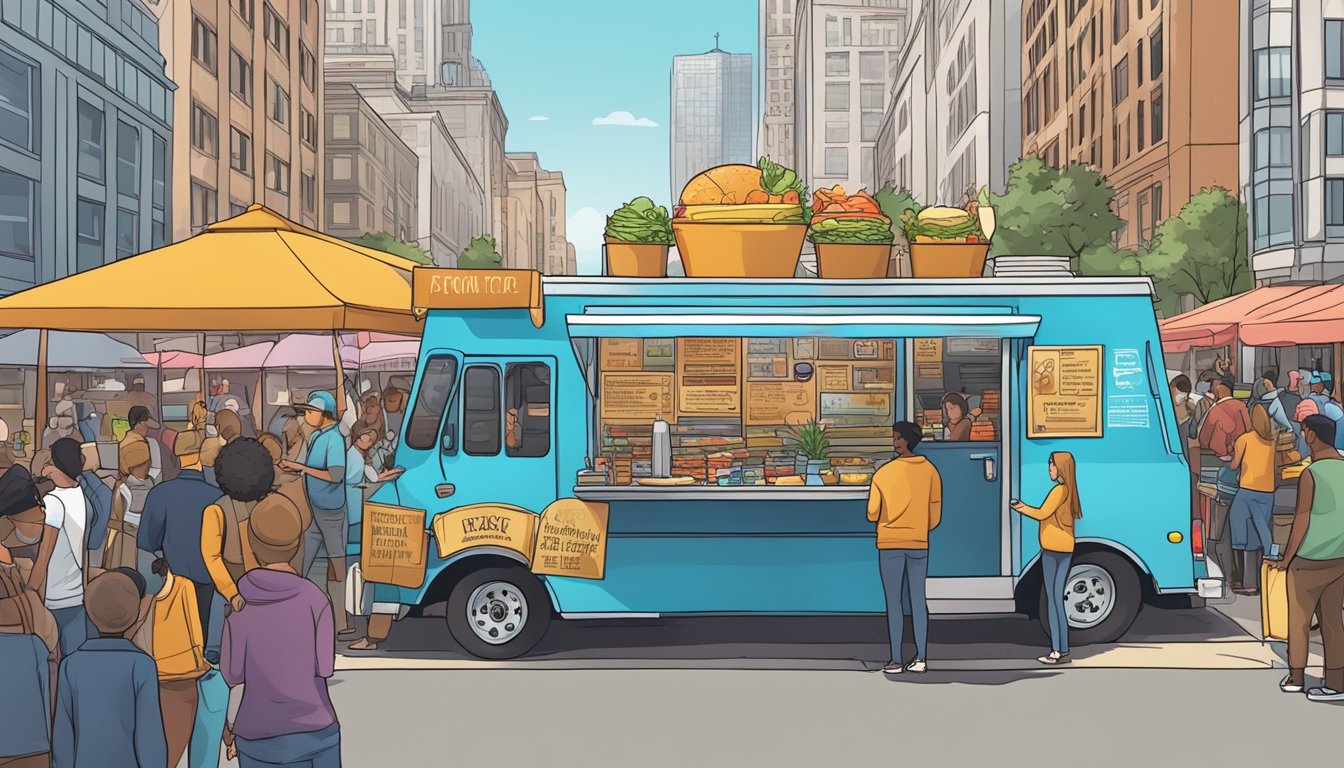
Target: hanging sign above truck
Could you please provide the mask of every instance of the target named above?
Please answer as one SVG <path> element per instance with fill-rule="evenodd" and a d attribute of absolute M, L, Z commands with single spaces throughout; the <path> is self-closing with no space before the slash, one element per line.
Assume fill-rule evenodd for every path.
<path fill-rule="evenodd" d="M 413 308 L 418 316 L 429 310 L 529 309 L 533 326 L 540 328 L 544 320 L 541 274 L 534 270 L 482 270 L 417 267 L 413 270 Z"/>

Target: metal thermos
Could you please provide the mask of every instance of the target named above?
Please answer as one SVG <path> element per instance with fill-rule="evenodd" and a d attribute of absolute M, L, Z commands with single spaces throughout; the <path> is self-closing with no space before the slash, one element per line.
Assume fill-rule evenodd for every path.
<path fill-rule="evenodd" d="M 652 476 L 656 478 L 670 478 L 671 452 L 670 429 L 667 422 L 659 415 L 652 425 Z"/>

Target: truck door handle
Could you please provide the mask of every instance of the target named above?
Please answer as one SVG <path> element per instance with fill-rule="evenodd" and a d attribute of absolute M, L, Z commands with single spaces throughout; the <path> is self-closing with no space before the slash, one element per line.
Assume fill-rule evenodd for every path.
<path fill-rule="evenodd" d="M 452 496 L 455 492 L 455 485 L 450 483 L 435 485 L 435 492 L 438 498 L 446 498 Z"/>
<path fill-rule="evenodd" d="M 996 462 L 995 457 L 991 454 L 974 454 L 969 456 L 969 460 L 983 462 L 984 468 L 984 478 L 986 482 L 993 482 L 996 478 Z"/>

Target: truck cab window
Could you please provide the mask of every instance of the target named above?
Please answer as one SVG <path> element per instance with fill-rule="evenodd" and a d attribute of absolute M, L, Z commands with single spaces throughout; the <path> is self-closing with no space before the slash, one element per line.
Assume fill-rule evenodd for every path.
<path fill-rule="evenodd" d="M 551 371 L 544 363 L 532 362 L 507 365 L 505 376 L 506 409 L 505 414 L 505 443 L 507 456 L 530 458 L 543 457 L 549 454 L 551 441 L 550 418 L 551 407 L 550 396 Z"/>
<path fill-rule="evenodd" d="M 406 427 L 406 443 L 411 449 L 426 450 L 433 447 L 447 402 L 455 382 L 457 366 L 457 359 L 450 355 L 433 355 L 426 362 L 418 394 Z"/>
<path fill-rule="evenodd" d="M 463 431 L 463 446 L 466 454 L 476 456 L 497 455 L 500 450 L 501 437 L 500 380 L 499 370 L 494 366 L 474 365 L 467 368 L 464 376 L 462 425 Z"/>

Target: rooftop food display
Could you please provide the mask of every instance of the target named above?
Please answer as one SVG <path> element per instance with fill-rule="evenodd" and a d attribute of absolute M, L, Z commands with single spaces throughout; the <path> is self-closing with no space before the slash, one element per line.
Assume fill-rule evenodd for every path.
<path fill-rule="evenodd" d="M 981 216 L 980 203 L 976 200 L 969 200 L 964 207 L 934 206 L 921 208 L 909 207 L 901 215 L 902 228 L 910 245 L 911 272 L 915 278 L 969 278 L 982 276 L 989 247 L 989 241 L 980 222 L 988 217 Z"/>
<path fill-rule="evenodd" d="M 674 241 L 670 217 L 666 208 L 656 205 L 649 197 L 637 197 L 616 210 L 608 219 L 604 233 L 607 268 L 608 275 L 628 277 L 666 277 L 668 249 Z"/>
<path fill-rule="evenodd" d="M 827 189 L 821 189 L 814 192 L 809 240 L 818 244 L 840 243 L 888 245 L 895 239 L 891 229 L 891 221 L 882 212 L 876 200 L 863 190 L 848 196 L 841 185 Z"/>
<path fill-rule="evenodd" d="M 978 213 L 978 204 L 972 201 L 967 209 L 942 206 L 925 207 L 917 212 L 907 211 L 902 222 L 910 244 L 923 243 L 963 243 L 976 244 L 988 242 L 981 231 Z"/>
<path fill-rule="evenodd" d="M 683 189 L 671 223 L 686 276 L 693 277 L 792 277 L 796 270 L 806 229 L 807 212 L 803 205 L 805 188 L 795 172 L 762 157 L 756 166 L 733 164 L 711 168 L 693 177 Z"/>

